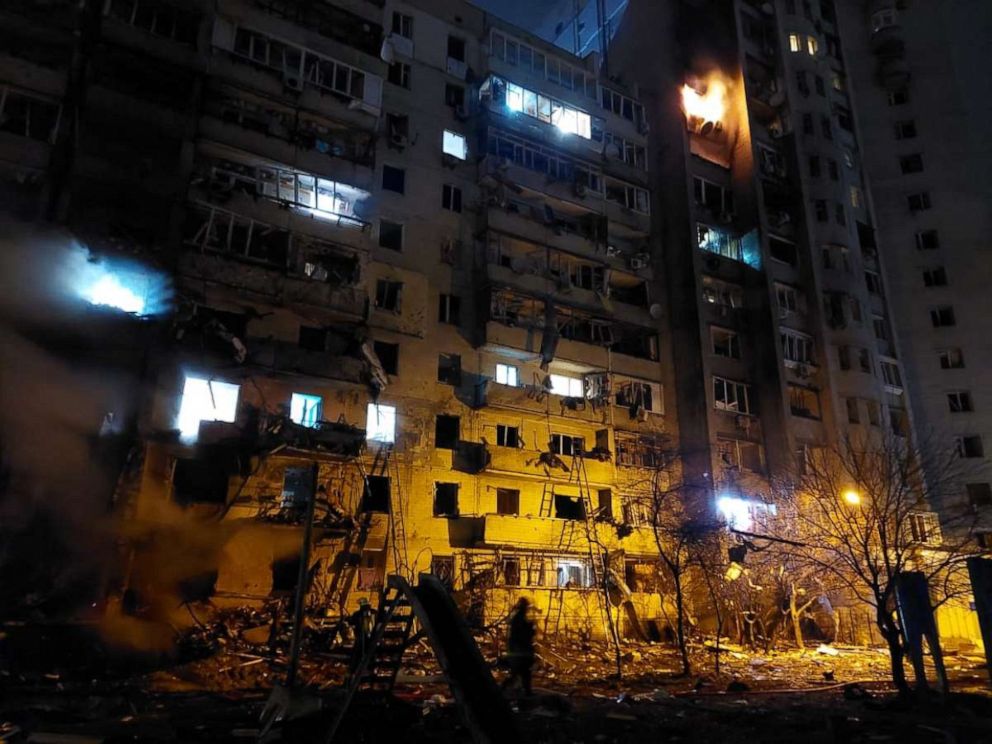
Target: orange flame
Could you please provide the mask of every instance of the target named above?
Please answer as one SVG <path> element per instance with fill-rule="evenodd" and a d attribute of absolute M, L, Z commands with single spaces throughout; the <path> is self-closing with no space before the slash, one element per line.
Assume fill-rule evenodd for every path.
<path fill-rule="evenodd" d="M 687 84 L 682 86 L 682 95 L 683 107 L 687 117 L 700 119 L 704 122 L 718 122 L 722 120 L 727 108 L 727 86 L 719 77 L 713 76 L 700 90 Z"/>

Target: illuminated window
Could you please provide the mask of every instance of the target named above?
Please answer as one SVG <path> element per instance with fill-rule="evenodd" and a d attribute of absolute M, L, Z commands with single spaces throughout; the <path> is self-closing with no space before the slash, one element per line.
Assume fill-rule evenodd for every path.
<path fill-rule="evenodd" d="M 807 51 L 810 56 L 815 56 L 818 51 L 818 42 L 816 38 L 812 36 L 807 36 L 806 40 L 807 46 Z"/>
<path fill-rule="evenodd" d="M 758 513 L 767 514 L 773 514 L 777 511 L 774 505 L 728 496 L 720 496 L 717 501 L 717 508 L 732 529 L 747 530 L 752 526 L 754 518 Z"/>
<path fill-rule="evenodd" d="M 320 396 L 297 393 L 293 393 L 291 398 L 290 411 L 290 417 L 292 421 L 300 425 L 312 428 L 317 426 L 322 416 L 322 399 Z"/>
<path fill-rule="evenodd" d="M 464 161 L 467 157 L 467 142 L 465 136 L 448 130 L 444 130 L 443 135 L 443 153 Z"/>
<path fill-rule="evenodd" d="M 392 444 L 395 440 L 396 410 L 393 406 L 369 403 L 367 409 L 366 437 L 368 441 L 373 441 Z"/>
<path fill-rule="evenodd" d="M 200 421 L 234 422 L 236 417 L 239 389 L 239 385 L 187 376 L 185 380 L 177 422 L 177 426 L 183 438 L 195 438 L 198 433 Z"/>
<path fill-rule="evenodd" d="M 518 369 L 514 366 L 502 364 L 496 364 L 496 383 L 514 387 L 518 385 Z"/>
<path fill-rule="evenodd" d="M 592 138 L 591 119 L 588 113 L 582 112 L 555 99 L 550 98 L 512 83 L 493 77 L 483 83 L 483 90 L 491 90 L 494 103 L 503 103 L 512 112 L 519 112 L 555 126 L 564 133 L 575 134 L 586 139 Z"/>
<path fill-rule="evenodd" d="M 796 53 L 802 51 L 802 37 L 797 34 L 789 34 L 789 46 L 791 52 Z"/>
<path fill-rule="evenodd" d="M 550 375 L 551 385 L 551 392 L 556 395 L 571 397 L 583 397 L 583 380 L 580 378 L 574 378 L 556 374 Z"/>

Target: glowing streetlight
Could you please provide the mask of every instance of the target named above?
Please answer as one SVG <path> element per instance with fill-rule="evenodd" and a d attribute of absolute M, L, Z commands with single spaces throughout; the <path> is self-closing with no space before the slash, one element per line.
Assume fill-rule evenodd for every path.
<path fill-rule="evenodd" d="M 850 505 L 855 506 L 860 505 L 862 498 L 859 492 L 853 489 L 847 489 L 842 495 L 843 500 Z"/>

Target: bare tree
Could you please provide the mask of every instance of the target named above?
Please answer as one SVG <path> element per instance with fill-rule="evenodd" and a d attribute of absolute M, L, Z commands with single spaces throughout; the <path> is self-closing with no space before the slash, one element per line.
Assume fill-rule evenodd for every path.
<path fill-rule="evenodd" d="M 909 571 L 923 572 L 931 587 L 935 606 L 947 600 L 968 583 L 957 581 L 969 550 L 969 534 L 973 516 L 965 509 L 955 509 L 947 491 L 960 479 L 960 461 L 953 450 L 927 442 L 913 448 L 908 440 L 889 433 L 860 437 L 849 437 L 834 446 L 812 450 L 798 473 L 788 482 L 783 501 L 792 505 L 778 524 L 788 524 L 790 536 L 803 544 L 791 551 L 791 560 L 815 568 L 855 598 L 873 607 L 875 623 L 889 650 L 893 682 L 902 693 L 909 691 L 904 668 L 904 633 L 894 600 L 898 576 Z M 932 509 L 939 506 L 942 523 L 938 523 Z"/>

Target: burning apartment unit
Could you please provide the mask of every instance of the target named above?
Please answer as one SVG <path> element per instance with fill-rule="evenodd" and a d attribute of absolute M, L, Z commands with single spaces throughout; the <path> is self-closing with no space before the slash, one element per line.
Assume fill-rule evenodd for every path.
<path fill-rule="evenodd" d="M 21 213 L 64 221 L 93 251 L 128 255 L 156 265 L 173 277 L 176 301 L 169 322 L 150 326 L 139 439 L 115 498 L 130 527 L 119 582 L 129 609 L 182 607 L 173 600 L 209 599 L 216 605 L 263 602 L 297 587 L 303 527 L 313 513 L 314 556 L 305 572 L 314 604 L 336 615 L 378 592 L 386 574 L 429 571 L 447 580 L 477 619 L 501 617 L 521 593 L 533 597 L 547 629 L 602 634 L 663 615 L 650 560 L 657 551 L 642 500 L 674 473 L 676 435 L 659 244 L 652 228 L 647 119 L 635 89 L 600 78 L 597 55 L 577 58 L 463 2 L 337 2 L 103 0 L 38 7 L 27 2 L 4 7 L 4 187 Z M 624 587 L 625 619 L 606 611 L 605 584 Z"/>

